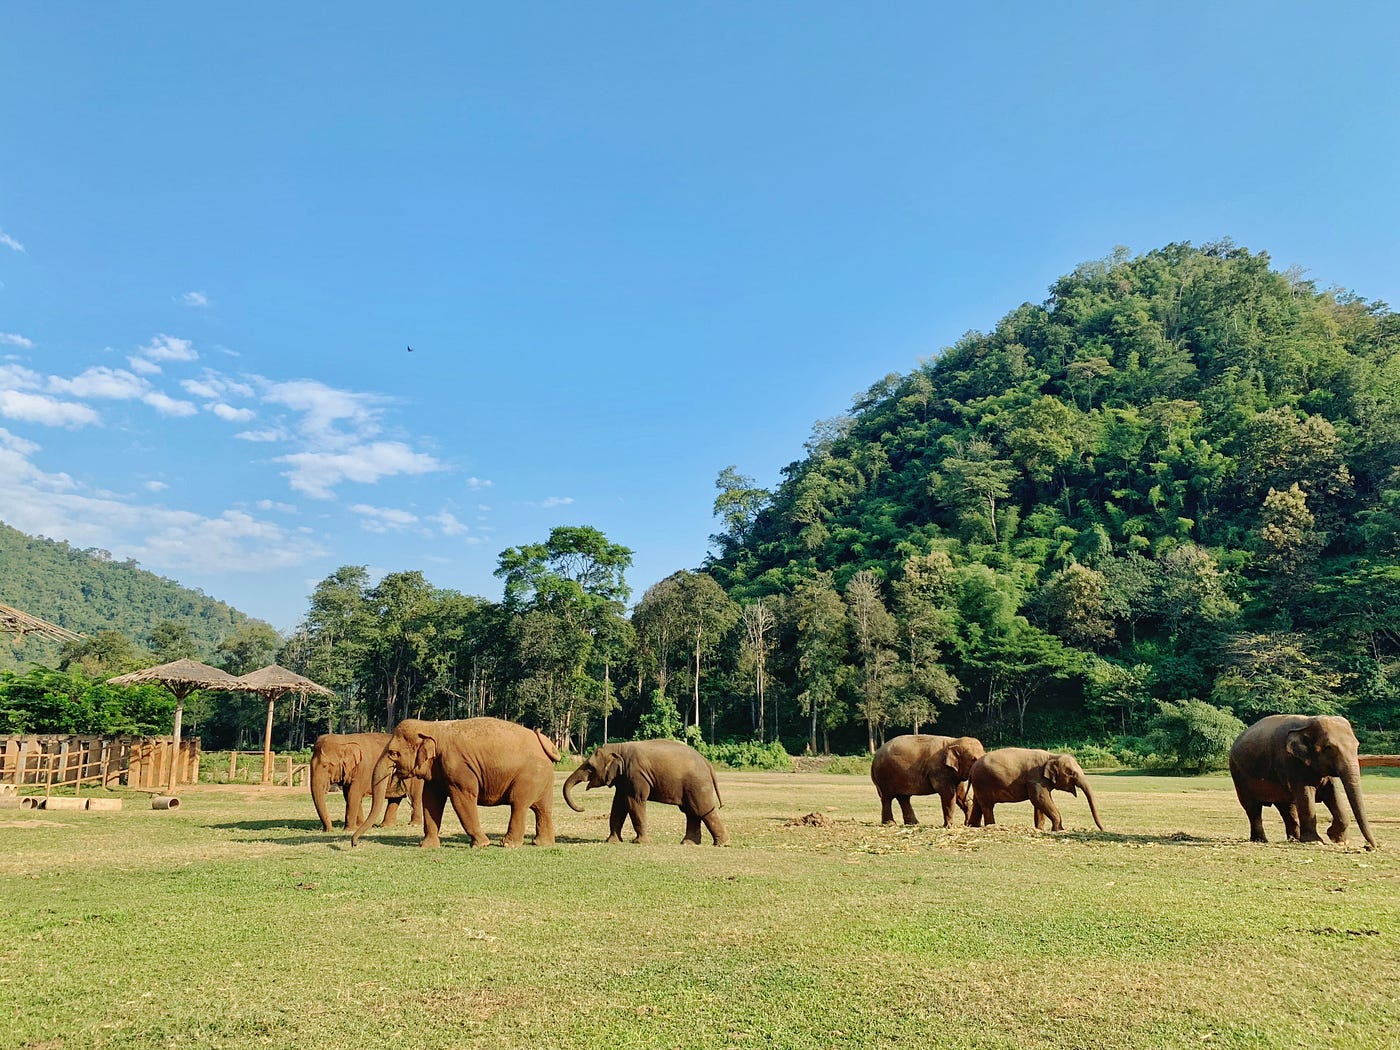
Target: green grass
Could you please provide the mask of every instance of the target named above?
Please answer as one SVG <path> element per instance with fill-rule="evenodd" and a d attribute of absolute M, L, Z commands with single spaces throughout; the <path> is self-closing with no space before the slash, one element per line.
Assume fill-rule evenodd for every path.
<path fill-rule="evenodd" d="M 321 835 L 306 791 L 225 786 L 186 791 L 176 813 L 152 812 L 134 795 L 119 814 L 0 810 L 0 1045 L 24 1047 L 729 1047 L 1393 1047 L 1400 1036 L 1400 778 L 1365 777 L 1374 829 L 1390 853 L 1281 843 L 1253 847 L 1226 777 L 1092 776 L 1109 833 L 1093 832 L 1083 800 L 1060 796 L 1069 831 L 1055 836 L 1029 830 L 1029 805 L 998 807 L 996 829 L 881 828 L 870 781 L 849 775 L 722 773 L 731 848 L 681 848 L 682 819 L 674 809 L 651 808 L 658 846 L 605 846 L 608 793 L 586 793 L 584 815 L 555 802 L 560 844 L 551 849 L 471 850 L 457 833 L 438 851 L 420 851 L 409 828 L 382 831 L 351 852 L 344 834 Z M 811 811 L 830 818 L 833 827 L 784 826 Z M 488 809 L 486 830 L 499 839 L 506 811 Z M 937 800 L 924 798 L 915 809 L 932 820 Z"/>

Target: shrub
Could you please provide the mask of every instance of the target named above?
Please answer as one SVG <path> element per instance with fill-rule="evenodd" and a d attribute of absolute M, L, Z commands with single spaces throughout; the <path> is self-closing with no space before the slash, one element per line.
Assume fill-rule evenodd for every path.
<path fill-rule="evenodd" d="M 858 754 L 856 755 L 842 755 L 834 756 L 822 767 L 821 772 L 827 773 L 870 776 L 872 756 L 868 754 Z"/>
<path fill-rule="evenodd" d="M 682 731 L 681 719 L 676 705 L 658 689 L 651 694 L 651 709 L 642 715 L 638 727 L 637 739 L 680 739 Z"/>
<path fill-rule="evenodd" d="M 1171 768 L 1184 772 L 1196 773 L 1225 768 L 1230 747 L 1246 726 L 1232 714 L 1195 698 L 1176 703 L 1163 702 L 1159 704 L 1160 712 L 1150 725 L 1149 739 Z"/>
<path fill-rule="evenodd" d="M 793 768 L 793 759 L 778 740 L 762 744 L 754 741 L 720 742 L 713 744 L 692 740 L 693 745 L 711 762 L 723 768 L 790 772 Z"/>

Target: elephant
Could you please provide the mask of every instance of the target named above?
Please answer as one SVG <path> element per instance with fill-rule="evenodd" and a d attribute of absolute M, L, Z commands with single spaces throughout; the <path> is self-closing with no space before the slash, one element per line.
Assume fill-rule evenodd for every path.
<path fill-rule="evenodd" d="M 1266 842 L 1261 813 L 1266 805 L 1276 806 L 1284 820 L 1287 839 L 1305 842 L 1321 842 L 1317 829 L 1314 798 L 1326 805 L 1334 818 L 1326 833 L 1336 843 L 1345 844 L 1348 821 L 1337 797 L 1337 781 L 1341 783 L 1357 823 L 1370 849 L 1378 848 L 1366 817 L 1360 786 L 1359 743 L 1348 720 L 1339 716 L 1292 715 L 1267 715 L 1242 732 L 1229 752 L 1229 767 L 1238 799 L 1249 820 L 1251 842 Z"/>
<path fill-rule="evenodd" d="M 726 846 L 730 837 L 717 812 L 723 804 L 712 765 L 698 752 L 684 743 L 668 740 L 642 741 L 601 745 L 590 754 L 563 783 L 563 798 L 572 809 L 582 813 L 583 807 L 575 802 L 570 790 L 586 777 L 588 789 L 603 786 L 616 787 L 610 815 L 609 843 L 620 842 L 624 819 L 630 817 L 639 845 L 650 842 L 646 819 L 646 805 L 649 800 L 678 806 L 687 819 L 682 844 L 701 844 L 701 822 L 710 832 L 714 846 Z"/>
<path fill-rule="evenodd" d="M 341 788 L 345 803 L 345 829 L 353 831 L 363 817 L 363 799 L 372 792 L 372 777 L 375 760 L 389 740 L 388 733 L 328 734 L 319 735 L 314 744 L 310 764 L 310 784 L 313 803 L 325 831 L 330 832 L 334 826 L 327 810 L 327 790 L 333 785 Z M 400 803 L 407 796 L 412 804 L 412 824 L 422 824 L 421 783 L 413 780 L 407 785 L 396 779 L 386 785 L 387 805 L 383 821 L 388 827 L 395 824 Z"/>
<path fill-rule="evenodd" d="M 553 846 L 555 838 L 552 811 L 553 773 L 560 752 L 544 733 L 498 718 L 479 717 L 453 721 L 402 720 L 395 728 L 376 763 L 374 773 L 374 802 L 370 817 L 356 828 L 350 842 L 355 847 L 380 810 L 391 775 L 421 779 L 424 817 L 423 848 L 439 847 L 442 816 L 448 798 L 475 848 L 490 844 L 480 825 L 478 806 L 509 805 L 511 813 L 502 846 L 515 847 L 523 844 L 527 810 L 535 813 L 535 846 Z"/>
<path fill-rule="evenodd" d="M 985 752 L 982 743 L 974 737 L 951 737 L 922 734 L 909 734 L 892 738 L 877 751 L 872 761 L 871 776 L 881 800 L 881 820 L 886 826 L 893 823 L 892 802 L 898 799 L 905 825 L 919 824 L 910 803 L 910 796 L 934 794 L 941 796 L 944 828 L 950 826 L 954 800 L 963 812 L 965 823 L 969 814 L 966 781 L 974 764 Z"/>
<path fill-rule="evenodd" d="M 973 799 L 969 824 L 974 827 L 995 824 L 994 808 L 997 803 L 1031 801 L 1035 811 L 1034 824 L 1039 831 L 1048 817 L 1053 831 L 1063 831 L 1062 818 L 1052 798 L 1052 791 L 1057 789 L 1077 795 L 1077 789 L 1082 789 L 1096 825 L 1100 831 L 1105 830 L 1098 813 L 1095 799 L 1082 769 L 1072 755 L 1027 748 L 1001 748 L 987 753 L 974 764 L 970 774 Z"/>

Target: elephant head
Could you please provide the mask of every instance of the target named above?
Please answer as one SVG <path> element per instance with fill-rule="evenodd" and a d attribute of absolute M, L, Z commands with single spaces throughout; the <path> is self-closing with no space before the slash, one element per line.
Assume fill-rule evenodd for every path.
<path fill-rule="evenodd" d="M 1082 769 L 1074 758 L 1067 754 L 1053 756 L 1042 768 L 1041 775 L 1050 788 L 1065 791 L 1077 797 L 1078 789 L 1082 789 L 1096 825 L 1101 831 L 1105 830 L 1101 822 L 1094 797 Z"/>
<path fill-rule="evenodd" d="M 1337 716 L 1320 716 L 1309 720 L 1301 726 L 1288 732 L 1284 746 L 1290 756 L 1308 769 L 1311 780 L 1330 776 L 1341 782 L 1358 826 L 1367 842 L 1373 848 L 1377 847 L 1368 823 L 1360 790 L 1360 775 L 1358 758 L 1359 744 L 1347 719 Z"/>
<path fill-rule="evenodd" d="M 435 736 L 425 728 L 428 724 L 416 719 L 409 719 L 402 722 L 397 726 L 386 747 L 382 757 L 402 779 L 418 778 L 427 779 L 431 777 L 433 764 L 438 754 L 438 744 Z M 377 771 L 377 780 L 383 771 Z"/>
<path fill-rule="evenodd" d="M 605 745 L 598 748 L 580 763 L 579 767 L 567 778 L 563 785 L 563 795 L 566 802 L 574 811 L 582 812 L 584 808 L 574 800 L 570 790 L 578 783 L 587 778 L 586 790 L 598 787 L 612 786 L 621 770 L 624 757 L 615 745 Z"/>
<path fill-rule="evenodd" d="M 947 745 L 943 750 L 943 764 L 960 780 L 968 780 L 973 764 L 986 753 L 981 741 L 971 737 L 962 737 Z"/>

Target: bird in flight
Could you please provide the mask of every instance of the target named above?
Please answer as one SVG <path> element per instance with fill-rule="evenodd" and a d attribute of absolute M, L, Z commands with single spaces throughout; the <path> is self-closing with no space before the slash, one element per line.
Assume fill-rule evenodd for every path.
<path fill-rule="evenodd" d="M 413 352 L 413 348 L 411 346 L 407 346 L 407 352 Z"/>

